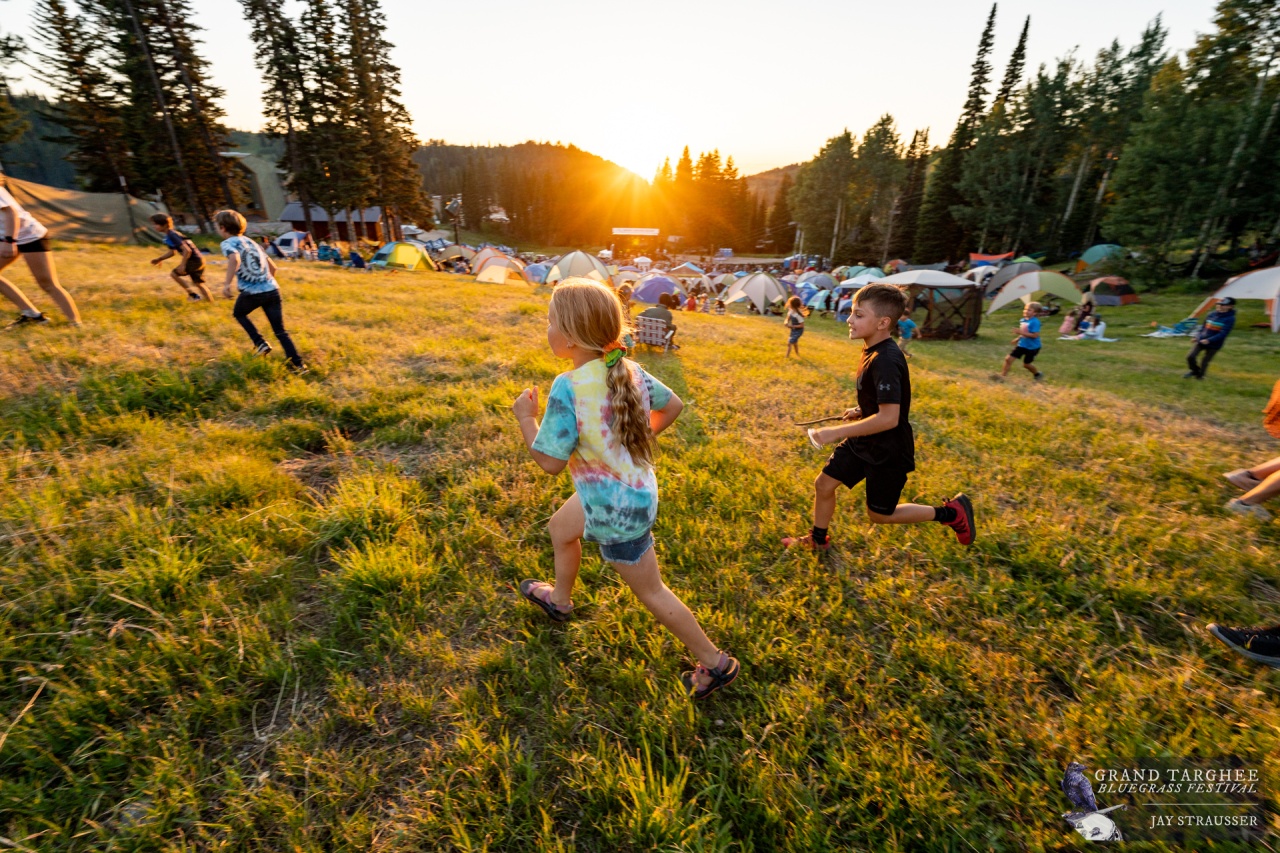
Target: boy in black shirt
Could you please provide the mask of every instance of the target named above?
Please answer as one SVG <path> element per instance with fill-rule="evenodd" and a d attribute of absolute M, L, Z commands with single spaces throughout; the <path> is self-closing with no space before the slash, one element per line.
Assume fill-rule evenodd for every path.
<path fill-rule="evenodd" d="M 901 289 L 889 284 L 870 284 L 857 291 L 849 318 L 850 338 L 865 341 L 857 378 L 858 406 L 843 413 L 854 424 L 807 431 L 815 448 L 842 440 L 816 481 L 813 530 L 804 536 L 783 538 L 784 547 L 800 546 L 822 551 L 829 550 L 828 528 L 835 511 L 837 487 L 842 484 L 850 488 L 865 480 L 868 519 L 876 524 L 901 524 L 937 521 L 952 528 L 961 544 L 971 545 L 975 532 L 973 510 L 969 498 L 961 492 L 940 507 L 897 503 L 910 472 L 914 470 L 914 441 L 909 419 L 911 396 L 909 373 L 905 357 L 889 334 L 906 308 L 908 297 Z"/>

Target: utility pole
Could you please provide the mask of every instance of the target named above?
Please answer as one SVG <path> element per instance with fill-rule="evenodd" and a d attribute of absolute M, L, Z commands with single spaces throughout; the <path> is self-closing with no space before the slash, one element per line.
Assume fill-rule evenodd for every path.
<path fill-rule="evenodd" d="M 183 181 L 185 191 L 192 214 L 200 218 L 200 229 L 202 233 L 210 233 L 207 212 L 201 209 L 189 173 L 186 168 L 170 112 L 167 105 L 156 68 L 151 50 L 131 0 L 123 0 L 126 11 L 129 16 L 136 36 L 143 51 L 148 70 L 155 89 L 157 100 L 175 157 L 175 161 Z"/>

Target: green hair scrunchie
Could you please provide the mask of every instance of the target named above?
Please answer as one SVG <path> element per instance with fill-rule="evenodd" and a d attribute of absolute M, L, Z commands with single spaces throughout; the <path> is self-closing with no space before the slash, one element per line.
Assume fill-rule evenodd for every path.
<path fill-rule="evenodd" d="M 619 362 L 625 355 L 626 351 L 624 347 L 619 345 L 604 353 L 604 360 L 607 367 L 611 368 Z"/>

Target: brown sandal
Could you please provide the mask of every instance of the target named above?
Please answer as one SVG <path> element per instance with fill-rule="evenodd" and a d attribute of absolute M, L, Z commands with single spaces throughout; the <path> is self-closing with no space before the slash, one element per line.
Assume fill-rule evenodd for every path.
<path fill-rule="evenodd" d="M 687 691 L 693 699 L 698 700 L 704 699 L 722 687 L 726 686 L 735 680 L 740 671 L 740 664 L 738 660 L 721 651 L 721 662 L 716 668 L 707 668 L 699 663 L 694 670 L 682 673 L 681 679 Z M 699 676 L 707 676 L 711 680 L 704 686 L 699 686 Z"/>
<path fill-rule="evenodd" d="M 568 621 L 571 616 L 573 608 L 571 603 L 568 609 L 561 609 L 549 599 L 553 587 L 545 582 L 531 579 L 526 579 L 520 583 L 520 593 L 531 602 L 539 606 L 553 621 L 562 623 Z"/>

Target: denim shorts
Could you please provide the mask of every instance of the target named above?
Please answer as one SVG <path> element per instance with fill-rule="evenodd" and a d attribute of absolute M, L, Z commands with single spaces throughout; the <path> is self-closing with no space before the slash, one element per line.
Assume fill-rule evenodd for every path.
<path fill-rule="evenodd" d="M 599 545 L 602 557 L 608 562 L 629 565 L 637 565 L 643 556 L 654 544 L 651 531 L 646 531 L 643 535 L 635 539 L 620 543 Z"/>
<path fill-rule="evenodd" d="M 796 344 L 804 332 L 804 326 L 799 326 L 797 327 L 792 327 L 789 337 L 789 344 Z"/>

